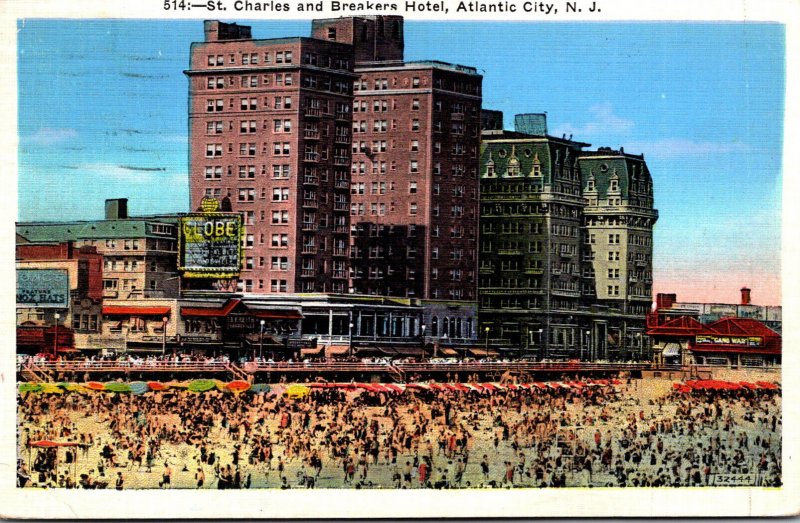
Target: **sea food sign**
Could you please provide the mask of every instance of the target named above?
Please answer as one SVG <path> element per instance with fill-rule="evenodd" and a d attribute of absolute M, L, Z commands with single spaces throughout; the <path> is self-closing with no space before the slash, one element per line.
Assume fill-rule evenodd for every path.
<path fill-rule="evenodd" d="M 69 299 L 69 284 L 68 271 L 64 269 L 17 269 L 16 306 L 20 308 L 53 308 L 64 309 L 68 307 Z"/>
<path fill-rule="evenodd" d="M 219 213 L 211 212 L 191 214 L 181 217 L 180 222 L 179 243 L 180 247 L 179 268 L 185 277 L 218 279 L 238 277 L 241 270 L 241 256 L 243 229 L 241 215 L 233 213 Z"/>
<path fill-rule="evenodd" d="M 762 338 L 757 336 L 728 336 L 706 335 L 697 335 L 695 341 L 695 345 L 728 345 L 734 347 L 757 347 L 762 345 Z"/>

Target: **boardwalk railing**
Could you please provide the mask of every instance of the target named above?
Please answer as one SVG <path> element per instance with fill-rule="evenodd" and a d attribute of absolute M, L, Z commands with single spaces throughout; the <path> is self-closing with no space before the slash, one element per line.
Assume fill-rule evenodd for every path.
<path fill-rule="evenodd" d="M 227 374 L 236 379 L 246 379 L 255 373 L 275 373 L 291 375 L 322 375 L 339 373 L 384 375 L 394 380 L 400 380 L 412 374 L 437 375 L 448 373 L 479 373 L 500 374 L 507 371 L 525 373 L 564 373 L 568 374 L 587 373 L 614 373 L 636 371 L 688 372 L 724 370 L 728 367 L 693 366 L 681 367 L 661 367 L 651 363 L 542 362 L 530 362 L 526 361 L 504 362 L 497 361 L 483 362 L 474 361 L 409 363 L 405 362 L 352 362 L 334 361 L 312 362 L 248 362 L 242 365 L 226 362 L 207 362 L 189 361 L 185 362 L 151 361 L 134 362 L 130 361 L 65 361 L 61 362 L 28 362 L 20 369 L 26 371 L 24 378 L 29 379 L 33 376 L 53 378 L 58 373 L 122 373 L 172 373 Z M 755 368 L 749 370 L 781 372 L 779 368 L 772 369 Z"/>

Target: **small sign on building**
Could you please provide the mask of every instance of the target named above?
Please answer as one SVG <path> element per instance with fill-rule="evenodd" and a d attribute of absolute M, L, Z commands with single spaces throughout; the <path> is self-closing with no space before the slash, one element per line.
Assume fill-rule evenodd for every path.
<path fill-rule="evenodd" d="M 67 309 L 69 301 L 69 278 L 67 269 L 17 269 L 16 273 L 17 277 L 16 304 L 17 308 L 48 308 Z"/>
<path fill-rule="evenodd" d="M 217 279 L 238 277 L 241 270 L 241 256 L 243 232 L 242 218 L 239 213 L 194 213 L 181 217 L 179 233 L 179 270 L 183 272 L 183 277 Z"/>

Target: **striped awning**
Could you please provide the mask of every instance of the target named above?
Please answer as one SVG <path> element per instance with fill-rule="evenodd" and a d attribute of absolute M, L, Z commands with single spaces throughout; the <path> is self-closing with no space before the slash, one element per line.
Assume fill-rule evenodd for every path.
<path fill-rule="evenodd" d="M 168 316 L 172 309 L 168 306 L 117 306 L 107 305 L 102 308 L 103 315 L 120 315 L 143 316 Z"/>
<path fill-rule="evenodd" d="M 680 355 L 680 345 L 677 343 L 666 343 L 664 348 L 662 354 L 667 357 L 674 357 Z"/>

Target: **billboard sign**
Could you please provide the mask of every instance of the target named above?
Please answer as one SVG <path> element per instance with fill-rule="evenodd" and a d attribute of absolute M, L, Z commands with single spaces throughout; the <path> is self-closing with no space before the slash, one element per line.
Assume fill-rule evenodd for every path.
<path fill-rule="evenodd" d="M 707 335 L 696 335 L 695 344 L 700 345 L 708 344 L 717 345 L 743 346 L 750 347 L 758 347 L 762 345 L 762 338 L 758 336 L 729 336 Z"/>
<path fill-rule="evenodd" d="M 194 213 L 181 217 L 179 233 L 179 270 L 183 271 L 183 277 L 221 279 L 238 277 L 241 269 L 243 227 L 241 215 L 234 213 L 215 213 Z"/>
<path fill-rule="evenodd" d="M 17 269 L 16 307 L 21 308 L 48 308 L 67 309 L 69 302 L 69 278 L 67 269 Z"/>

